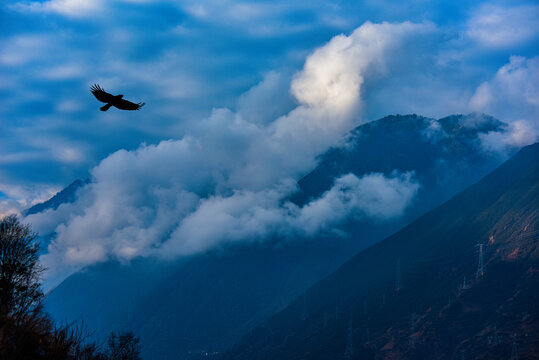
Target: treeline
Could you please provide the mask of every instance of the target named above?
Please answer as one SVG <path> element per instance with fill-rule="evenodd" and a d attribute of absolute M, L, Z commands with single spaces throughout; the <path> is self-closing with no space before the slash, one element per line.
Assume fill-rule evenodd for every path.
<path fill-rule="evenodd" d="M 15 215 L 0 218 L 0 360 L 35 360 L 39 359 L 56 360 L 72 359 L 83 360 L 140 360 L 140 340 L 130 332 L 111 333 L 106 344 L 101 345 L 88 341 L 89 333 L 83 326 L 58 326 L 43 309 L 44 296 L 41 288 L 40 279 L 43 269 L 39 263 L 39 250 L 38 235 L 27 225 L 21 224 Z"/>

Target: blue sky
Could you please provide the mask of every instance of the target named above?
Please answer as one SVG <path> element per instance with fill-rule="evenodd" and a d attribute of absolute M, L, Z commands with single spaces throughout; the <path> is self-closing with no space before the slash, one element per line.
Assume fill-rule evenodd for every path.
<path fill-rule="evenodd" d="M 6 0 L 0 8 L 0 215 L 19 210 L 48 197 L 77 178 L 93 178 L 93 186 L 73 211 L 86 221 L 83 226 L 95 226 L 92 209 L 100 214 L 107 202 L 96 194 L 101 192 L 120 202 L 127 199 L 119 189 L 124 186 L 134 192 L 151 189 L 155 192 L 125 202 L 135 209 L 150 209 L 156 220 L 162 210 L 179 219 L 197 219 L 211 202 L 226 208 L 236 200 L 245 205 L 235 215 L 251 214 L 257 201 L 276 203 L 293 188 L 292 182 L 314 166 L 316 155 L 335 145 L 346 132 L 357 125 L 393 113 L 415 113 L 434 117 L 477 111 L 491 114 L 511 124 L 507 135 L 495 134 L 484 141 L 492 152 L 508 144 L 521 146 L 536 140 L 539 109 L 539 5 L 534 1 L 324 1 L 235 1 L 70 0 L 24 1 Z M 100 104 L 88 91 L 93 83 L 136 102 L 143 101 L 147 104 L 140 112 L 99 111 Z M 57 212 L 48 221 L 33 219 L 45 229 L 66 233 L 80 231 L 73 216 Z M 120 250 L 96 246 L 93 258 L 79 262 L 85 264 L 102 259 L 112 252 L 131 258 L 147 245 L 129 244 Z M 156 223 L 141 225 L 132 219 L 116 219 L 101 240 L 128 228 L 151 231 Z M 405 188 L 411 197 L 416 186 L 406 173 L 383 180 Z M 155 188 L 179 196 L 187 208 L 171 208 Z M 163 225 L 157 233 L 172 233 L 180 220 Z M 202 241 L 209 245 L 217 240 L 210 233 Z M 347 184 L 361 184 L 362 179 L 347 179 Z M 174 174 L 154 165 L 161 164 Z"/>
<path fill-rule="evenodd" d="M 7 196 L 20 201 L 35 201 L 48 195 L 75 178 L 88 176 L 88 171 L 107 155 L 119 149 L 134 149 L 142 142 L 155 143 L 163 139 L 182 137 L 185 133 L 185 125 L 209 115 L 212 108 L 224 107 L 235 109 L 240 95 L 259 82 L 269 71 L 277 71 L 288 76 L 299 70 L 309 52 L 341 33 L 349 33 L 366 21 L 377 22 L 432 22 L 442 30 L 439 39 L 430 39 L 426 47 L 446 47 L 436 53 L 446 51 L 456 64 L 444 68 L 445 73 L 427 74 L 426 81 L 450 82 L 457 76 L 464 86 L 454 91 L 471 92 L 483 81 L 487 80 L 514 55 L 532 57 L 537 55 L 537 6 L 530 2 L 475 2 L 413 1 L 405 3 L 394 1 L 279 2 L 201 1 L 153 1 L 149 0 L 81 1 L 74 0 L 20 1 L 4 1 L 0 9 L 1 49 L 0 66 L 1 86 L 0 119 L 2 127 L 0 150 L 0 181 Z M 104 114 L 96 110 L 99 104 L 89 95 L 88 87 L 95 81 L 110 91 L 147 104 L 143 112 L 126 115 L 114 111 Z M 470 21 L 484 13 L 488 16 L 501 11 L 503 20 L 493 25 L 509 27 L 501 44 L 476 41 L 468 36 Z M 409 81 L 402 74 L 400 79 L 378 81 L 366 96 L 370 103 L 368 117 L 382 116 L 390 112 L 409 112 L 412 106 L 388 106 L 385 93 Z M 293 98 L 282 102 L 282 113 L 293 107 Z M 512 34 L 512 27 L 526 27 L 529 34 Z M 428 115 L 429 109 L 419 105 L 412 110 Z"/>

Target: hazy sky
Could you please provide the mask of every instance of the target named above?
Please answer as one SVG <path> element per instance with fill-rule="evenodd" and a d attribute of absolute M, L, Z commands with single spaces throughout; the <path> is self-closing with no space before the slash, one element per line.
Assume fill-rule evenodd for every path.
<path fill-rule="evenodd" d="M 435 117 L 476 111 L 489 113 L 511 124 L 509 136 L 492 136 L 486 144 L 494 150 L 506 143 L 521 145 L 537 140 L 539 105 L 539 5 L 534 1 L 315 1 L 235 1 L 69 0 L 25 1 L 5 0 L 0 7 L 0 214 L 17 211 L 49 196 L 77 178 L 92 178 L 93 183 L 71 209 L 60 209 L 46 219 L 33 219 L 37 226 L 59 234 L 53 256 L 55 264 L 64 261 L 74 267 L 102 260 L 111 254 L 128 258 L 142 254 L 167 233 L 166 252 L 186 254 L 220 240 L 209 228 L 190 238 L 208 216 L 228 227 L 228 237 L 239 238 L 283 223 L 307 233 L 315 231 L 326 219 L 322 205 L 356 207 L 369 216 L 392 216 L 402 210 L 418 188 L 411 174 L 376 175 L 366 178 L 342 177 L 324 197 L 301 209 L 281 208 L 281 199 L 293 189 L 295 180 L 314 166 L 314 159 L 356 125 L 393 113 L 414 113 Z M 100 104 L 88 91 L 93 82 L 132 101 L 147 103 L 139 112 L 99 111 Z M 103 224 L 90 249 L 82 249 L 77 239 L 84 230 L 95 230 L 96 224 Z M 362 197 L 361 186 L 384 189 L 371 205 Z M 357 197 L 344 204 L 337 194 L 351 190 Z M 385 208 L 386 202 L 396 204 L 394 209 Z"/>

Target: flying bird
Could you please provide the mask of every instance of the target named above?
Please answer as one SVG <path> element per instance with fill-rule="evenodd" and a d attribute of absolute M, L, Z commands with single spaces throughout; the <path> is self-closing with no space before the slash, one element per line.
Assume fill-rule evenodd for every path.
<path fill-rule="evenodd" d="M 113 95 L 104 91 L 99 85 L 95 84 L 90 88 L 93 95 L 100 101 L 107 104 L 99 109 L 102 111 L 106 111 L 112 106 L 122 110 L 139 110 L 146 103 L 139 103 L 137 104 L 124 99 L 123 100 L 123 95 Z"/>

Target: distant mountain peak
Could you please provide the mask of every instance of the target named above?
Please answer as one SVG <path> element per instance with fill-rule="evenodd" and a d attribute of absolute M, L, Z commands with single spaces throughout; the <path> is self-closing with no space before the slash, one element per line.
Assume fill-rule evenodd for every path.
<path fill-rule="evenodd" d="M 389 130 L 404 126 L 406 126 L 410 129 L 424 129 L 426 128 L 442 130 L 448 135 L 473 135 L 477 136 L 478 133 L 486 133 L 492 131 L 503 131 L 507 126 L 507 124 L 490 115 L 482 113 L 470 113 L 468 114 L 454 114 L 438 119 L 431 118 L 415 114 L 399 114 L 389 115 L 377 120 L 366 123 L 358 126 L 352 130 L 351 134 L 357 134 L 375 128 L 385 128 Z"/>
<path fill-rule="evenodd" d="M 82 179 L 77 179 L 46 201 L 34 205 L 23 212 L 23 216 L 26 216 L 39 213 L 44 211 L 50 209 L 56 210 L 61 204 L 74 202 L 76 199 L 76 193 L 78 189 L 84 186 L 90 182 L 90 179 L 80 180 Z"/>
<path fill-rule="evenodd" d="M 461 189 L 471 184 L 499 164 L 499 159 L 484 149 L 481 140 L 481 135 L 494 131 L 503 131 L 507 125 L 491 116 L 479 113 L 458 114 L 436 119 L 413 114 L 403 115 L 392 115 L 358 126 L 347 135 L 340 146 L 332 148 L 320 156 L 318 166 L 299 180 L 299 191 L 292 197 L 292 201 L 300 205 L 306 204 L 310 197 L 316 198 L 331 187 L 335 178 L 350 173 L 360 177 L 370 172 L 388 174 L 396 169 L 402 171 L 415 171 L 421 183 L 434 180 L 443 185 Z M 476 169 L 477 174 L 471 183 L 465 174 L 473 173 Z"/>

